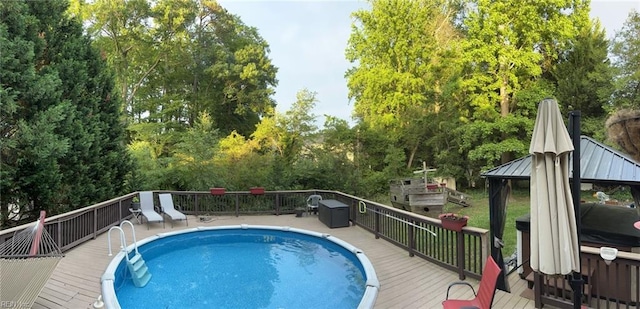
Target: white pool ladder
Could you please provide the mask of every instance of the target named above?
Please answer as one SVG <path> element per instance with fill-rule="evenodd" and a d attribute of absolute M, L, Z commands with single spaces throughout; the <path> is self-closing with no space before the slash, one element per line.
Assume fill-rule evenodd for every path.
<path fill-rule="evenodd" d="M 120 249 L 124 254 L 127 262 L 127 266 L 132 276 L 133 283 L 137 287 L 143 287 L 148 283 L 151 278 L 151 275 L 146 264 L 138 250 L 134 226 L 129 220 L 125 220 L 119 224 L 121 225 L 111 227 L 108 232 L 108 244 L 109 256 L 112 256 L 111 239 L 110 235 L 112 230 L 118 230 L 120 235 Z M 127 224 L 131 227 L 133 240 L 133 248 L 134 256 L 130 258 L 130 252 L 126 252 L 127 245 L 124 232 L 122 226 Z"/>

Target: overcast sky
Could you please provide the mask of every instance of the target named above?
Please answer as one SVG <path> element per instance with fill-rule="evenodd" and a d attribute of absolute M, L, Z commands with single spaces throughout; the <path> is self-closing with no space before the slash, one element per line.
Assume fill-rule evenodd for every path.
<path fill-rule="evenodd" d="M 348 91 L 344 74 L 351 65 L 345 58 L 344 53 L 351 30 L 351 13 L 359 9 L 369 7 L 365 1 L 357 0 L 280 1 L 262 0 L 222 0 L 218 2 L 231 13 L 239 16 L 245 24 L 258 28 L 260 34 L 270 45 L 272 62 L 278 69 L 277 78 L 279 82 L 276 91 L 275 97 L 278 112 L 287 111 L 295 100 L 296 93 L 304 88 L 317 92 L 318 102 L 314 111 L 319 126 L 324 125 L 324 114 L 344 119 L 353 124 L 351 117 L 353 102 L 348 101 Z M 600 19 L 610 38 L 619 30 L 631 10 L 640 11 L 640 0 L 591 0 L 591 16 Z"/>

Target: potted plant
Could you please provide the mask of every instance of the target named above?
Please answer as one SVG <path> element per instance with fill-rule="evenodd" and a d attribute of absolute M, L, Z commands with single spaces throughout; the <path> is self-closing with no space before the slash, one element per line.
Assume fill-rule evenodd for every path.
<path fill-rule="evenodd" d="M 224 195 L 225 193 L 225 188 L 210 188 L 210 191 L 211 195 Z"/>
<path fill-rule="evenodd" d="M 139 210 L 140 208 L 140 203 L 138 195 L 134 196 L 132 200 L 131 207 L 134 210 Z"/>
<path fill-rule="evenodd" d="M 463 227 L 467 225 L 468 220 L 468 216 L 462 216 L 457 214 L 451 213 L 445 213 L 438 216 L 442 223 L 442 227 L 446 229 L 451 230 L 458 232 L 461 232 Z"/>
<path fill-rule="evenodd" d="M 298 217 L 302 217 L 305 211 L 306 211 L 304 207 L 297 207 L 294 210 L 297 218 Z"/>
<path fill-rule="evenodd" d="M 254 195 L 260 195 L 265 193 L 265 191 L 264 187 L 254 187 L 250 188 L 250 193 Z"/>

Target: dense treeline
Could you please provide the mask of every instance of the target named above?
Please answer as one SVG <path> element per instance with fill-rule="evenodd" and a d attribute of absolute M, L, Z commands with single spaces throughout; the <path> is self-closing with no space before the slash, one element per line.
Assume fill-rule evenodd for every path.
<path fill-rule="evenodd" d="M 589 18 L 590 2 L 585 0 L 540 1 L 532 2 L 479 0 L 475 1 L 437 0 L 423 1 L 373 0 L 370 9 L 354 13 L 354 24 L 346 55 L 354 65 L 347 73 L 349 87 L 359 125 L 369 131 L 386 133 L 380 135 L 388 160 L 396 160 L 396 165 L 417 168 L 423 159 L 444 175 L 453 177 L 467 186 L 475 186 L 483 171 L 527 154 L 537 103 L 545 97 L 557 97 L 565 116 L 572 110 L 581 110 L 583 134 L 605 141 L 605 120 L 612 111 L 626 106 L 638 108 L 639 29 L 637 12 L 631 13 L 624 27 L 611 45 L 598 21 Z"/>
<path fill-rule="evenodd" d="M 582 110 L 583 133 L 604 141 L 606 117 L 619 108 L 637 108 L 640 103 L 640 16 L 634 11 L 617 37 L 610 43 L 598 21 L 589 19 L 589 0 L 530 1 L 502 0 L 371 0 L 369 9 L 355 12 L 345 57 L 354 64 L 346 74 L 356 122 L 352 127 L 344 120 L 327 115 L 323 127 L 318 128 L 311 110 L 319 103 L 313 90 L 301 89 L 289 111 L 277 113 L 272 95 L 277 84 L 277 70 L 269 57 L 269 46 L 256 29 L 211 0 L 69 0 L 54 0 L 43 2 L 13 1 L 0 3 L 0 94 L 2 98 L 2 217 L 5 221 L 9 204 L 24 210 L 46 209 L 54 213 L 100 201 L 124 192 L 151 189 L 204 190 L 214 186 L 240 191 L 256 185 L 272 189 L 333 189 L 368 197 L 387 193 L 389 180 L 420 168 L 423 161 L 443 175 L 457 178 L 460 187 L 479 185 L 481 171 L 526 154 L 538 102 L 547 96 L 557 97 L 563 111 Z"/>
<path fill-rule="evenodd" d="M 80 21 L 67 18 L 65 14 L 67 7 L 66 1 L 52 0 L 47 2 L 29 1 L 4 1 L 0 3 L 0 108 L 2 115 L 0 126 L 1 163 L 0 170 L 0 203 L 3 223 L 8 216 L 8 210 L 26 216 L 37 216 L 38 210 L 47 210 L 50 215 L 111 198 L 126 191 L 123 180 L 132 168 L 124 138 L 125 129 L 120 117 L 120 101 L 113 91 L 113 76 L 88 37 L 84 35 Z"/>

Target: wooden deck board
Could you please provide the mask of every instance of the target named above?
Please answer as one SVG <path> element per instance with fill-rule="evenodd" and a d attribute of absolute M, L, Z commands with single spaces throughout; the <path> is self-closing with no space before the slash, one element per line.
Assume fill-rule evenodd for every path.
<path fill-rule="evenodd" d="M 243 224 L 288 226 L 327 233 L 344 240 L 364 251 L 373 264 L 381 286 L 376 302 L 376 308 L 441 308 L 441 303 L 445 298 L 447 286 L 452 282 L 459 281 L 457 273 L 442 268 L 418 257 L 410 257 L 408 252 L 382 239 L 375 239 L 374 235 L 363 229 L 356 227 L 329 229 L 318 220 L 316 216 L 297 218 L 292 215 L 272 216 L 214 217 L 211 222 L 205 223 L 190 215 L 188 228 L 200 226 L 214 226 Z M 33 307 L 37 309 L 77 308 L 91 308 L 92 303 L 100 293 L 100 277 L 111 259 L 107 254 L 107 237 L 106 233 L 67 252 L 40 294 Z M 512 293 L 497 292 L 494 302 L 494 308 L 534 308 L 534 301 L 520 296 L 527 284 L 515 274 L 509 277 L 512 287 Z M 165 228 L 158 224 L 152 225 L 150 229 L 143 225 L 136 224 L 136 235 L 138 240 L 160 233 L 187 228 L 184 224 L 176 224 L 172 229 L 168 222 Z M 450 298 L 472 298 L 473 294 L 470 289 L 462 287 L 451 291 Z M 119 250 L 119 240 L 114 233 L 111 238 L 114 254 Z M 473 279 L 466 279 L 477 289 L 478 281 Z M 124 229 L 130 239 L 128 229 Z"/>

